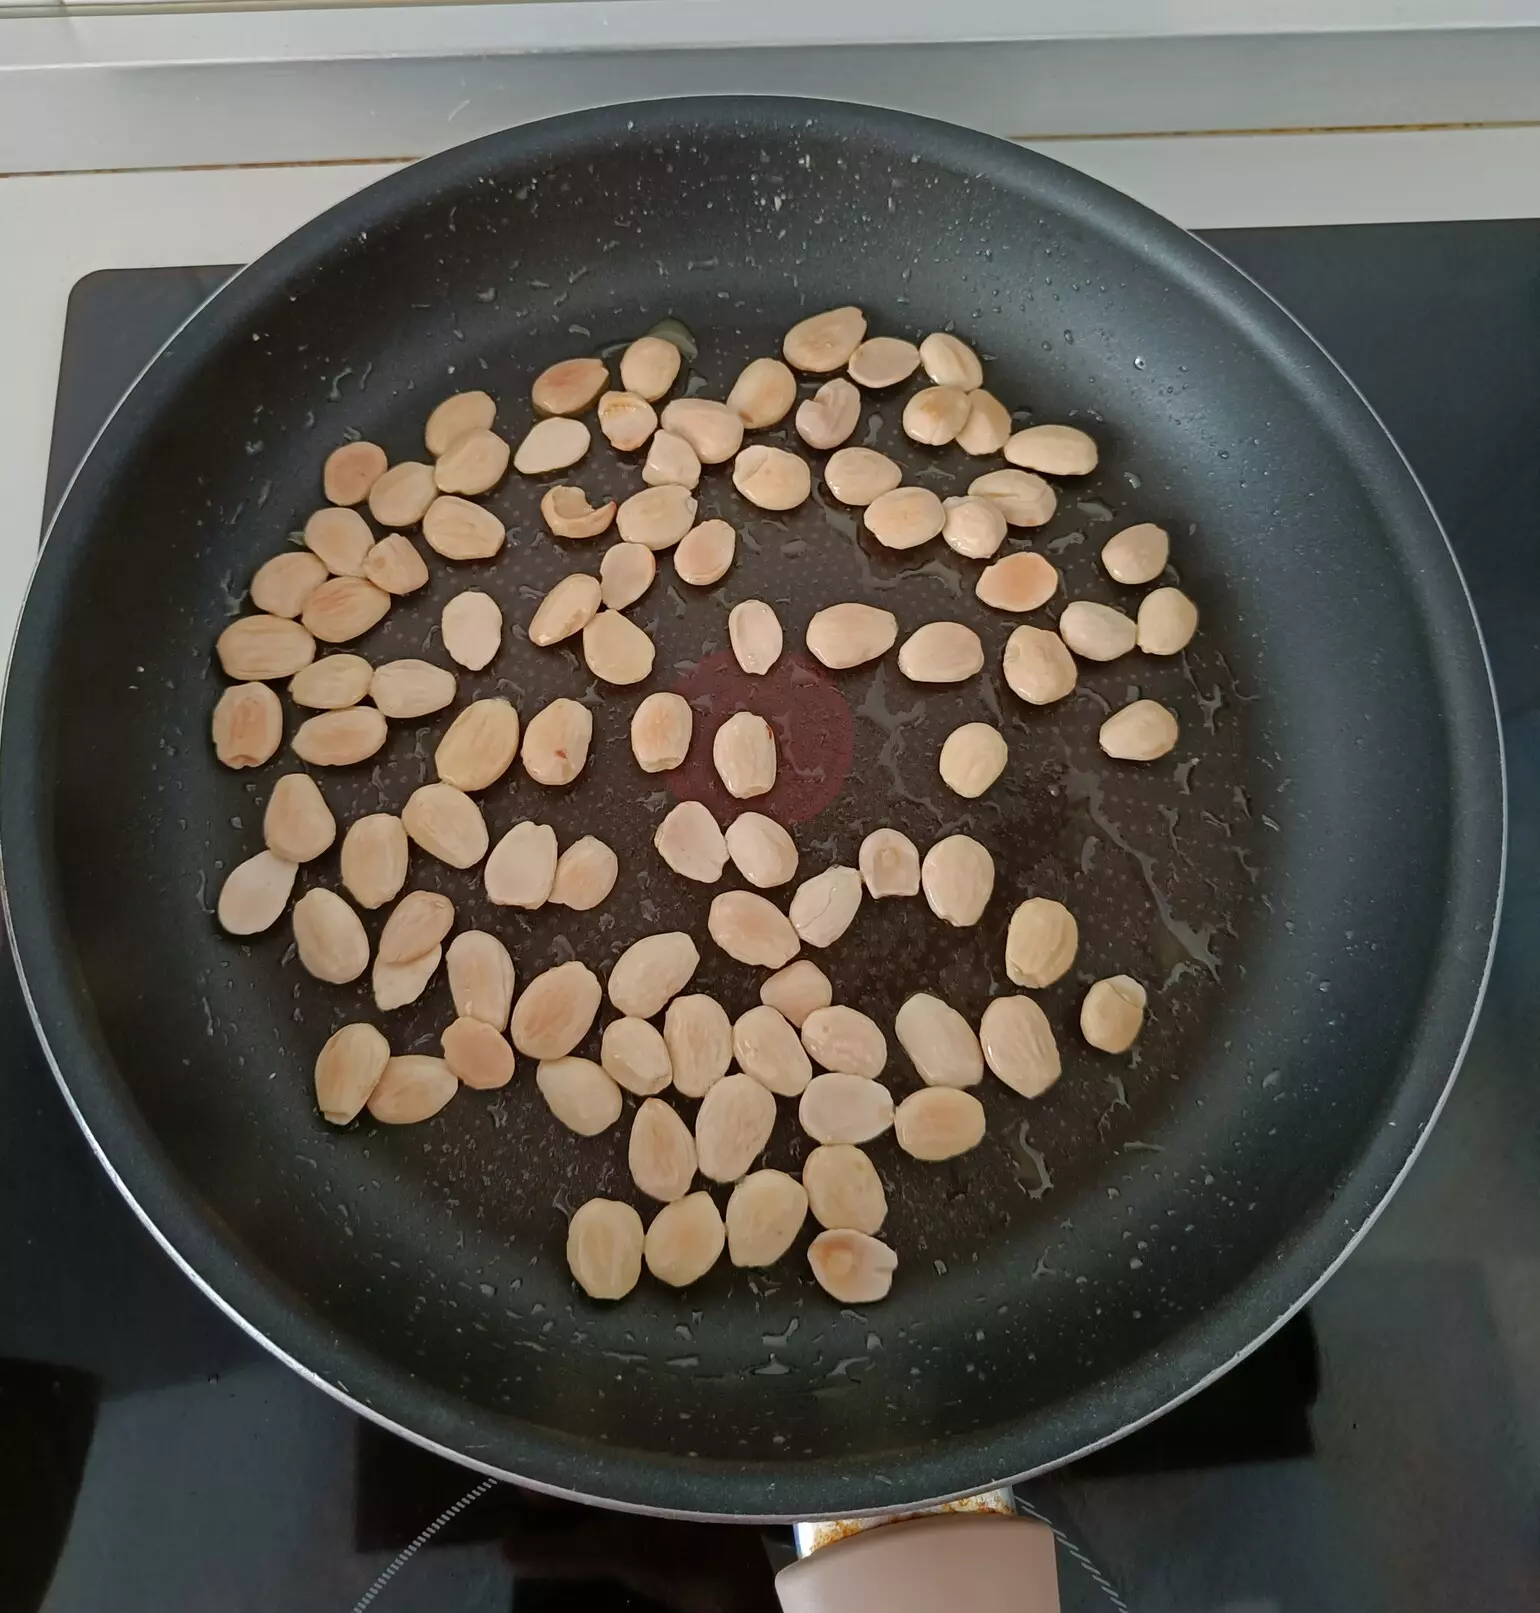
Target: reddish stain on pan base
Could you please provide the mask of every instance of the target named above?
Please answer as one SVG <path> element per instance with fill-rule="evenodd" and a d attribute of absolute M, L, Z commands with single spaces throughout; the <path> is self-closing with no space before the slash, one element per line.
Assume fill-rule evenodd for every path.
<path fill-rule="evenodd" d="M 677 798 L 701 800 L 724 824 L 743 810 L 759 810 L 785 826 L 810 821 L 838 798 L 845 784 L 853 757 L 854 719 L 844 696 L 817 663 L 794 653 L 785 653 L 767 675 L 754 677 L 743 672 L 730 651 L 720 651 L 702 660 L 672 687 L 695 711 L 695 732 L 686 762 L 666 777 Z M 712 743 L 718 727 L 739 710 L 760 714 L 774 730 L 777 748 L 776 786 L 764 796 L 741 802 L 727 794 L 712 763 Z"/>

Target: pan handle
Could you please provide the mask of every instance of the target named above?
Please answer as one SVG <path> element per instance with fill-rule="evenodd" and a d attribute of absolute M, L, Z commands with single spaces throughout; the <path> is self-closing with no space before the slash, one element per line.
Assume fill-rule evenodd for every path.
<path fill-rule="evenodd" d="M 850 1534 L 790 1565 L 777 1575 L 776 1588 L 784 1613 L 865 1613 L 875 1608 L 887 1613 L 935 1613 L 939 1609 L 958 1609 L 960 1613 L 1060 1613 L 1054 1540 L 1049 1528 L 1029 1520 L 980 1512 L 917 1515 Z"/>

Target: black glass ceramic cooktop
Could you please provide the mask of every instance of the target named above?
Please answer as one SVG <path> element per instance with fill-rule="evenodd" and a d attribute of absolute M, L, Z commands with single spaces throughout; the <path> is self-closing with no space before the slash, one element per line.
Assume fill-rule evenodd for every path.
<path fill-rule="evenodd" d="M 1217 232 L 1212 241 L 1297 314 L 1341 362 L 1398 439 L 1445 521 L 1477 603 L 1503 706 L 1511 797 L 1509 884 L 1497 960 L 1478 1031 L 1454 1096 L 1405 1189 L 1310 1310 L 1219 1384 L 1146 1431 L 1030 1489 L 1030 1498 L 1073 1534 L 1135 1613 L 1445 1613 L 1540 1608 L 1540 782 L 1540 221 Z M 402 1546 L 473 1486 L 473 1477 L 362 1422 L 265 1355 L 180 1275 L 118 1198 L 73 1125 L 34 1042 L 8 960 L 0 978 L 0 1611 L 348 1613 Z M 772 1572 L 790 1553 L 788 1532 L 627 1519 L 497 1486 L 470 1505 L 376 1594 L 379 1613 L 670 1609 L 685 1613 L 753 1613 L 773 1607 Z M 49 478 L 50 510 L 106 414 L 162 341 L 231 271 L 187 268 L 98 273 L 74 288 L 66 330 Z M 1066 1613 L 1115 1605 L 1066 1554 L 1061 1569 Z"/>

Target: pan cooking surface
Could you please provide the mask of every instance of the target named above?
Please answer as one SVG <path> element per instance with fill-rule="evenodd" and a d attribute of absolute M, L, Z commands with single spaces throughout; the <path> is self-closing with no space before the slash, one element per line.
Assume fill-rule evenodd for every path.
<path fill-rule="evenodd" d="M 419 166 L 313 225 L 219 296 L 135 391 L 67 500 L 29 608 L 6 717 L 3 834 L 18 952 L 53 1053 L 91 1131 L 163 1235 L 231 1305 L 314 1375 L 407 1430 L 500 1470 L 628 1503 L 766 1515 L 895 1505 L 1058 1460 L 1185 1392 L 1274 1322 L 1327 1267 L 1391 1182 L 1456 1058 L 1484 967 L 1501 831 L 1481 799 L 1497 765 L 1484 669 L 1454 567 L 1408 476 L 1328 362 L 1205 250 L 1054 165 L 933 124 L 809 104 L 711 102 L 593 114 L 499 137 Z M 572 956 L 601 970 L 641 934 L 683 927 L 702 943 L 696 982 L 735 1015 L 755 1003 L 759 980 L 705 938 L 710 888 L 674 876 L 650 847 L 657 821 L 682 796 L 734 813 L 709 764 L 711 732 L 735 709 L 759 710 L 778 730 L 782 775 L 761 809 L 794 826 L 804 877 L 854 856 L 867 831 L 892 823 L 920 846 L 966 831 L 995 855 L 996 893 L 976 930 L 951 930 L 918 899 L 865 904 L 849 934 L 815 962 L 884 1029 L 910 990 L 934 990 L 975 1020 L 1003 978 L 1004 925 L 1028 894 L 1064 899 L 1082 930 L 1075 970 L 1039 999 L 1066 1054 L 1061 1083 L 1033 1104 L 986 1077 L 987 1140 L 961 1161 L 926 1167 L 874 1142 L 900 1271 L 890 1300 L 857 1314 L 817 1291 L 800 1252 L 766 1274 L 719 1268 L 683 1295 L 648 1280 L 615 1308 L 580 1300 L 562 1258 L 566 1215 L 596 1192 L 631 1198 L 625 1130 L 578 1140 L 548 1116 L 527 1064 L 502 1093 L 465 1092 L 424 1127 L 327 1129 L 309 1094 L 314 1052 L 341 1022 L 374 1015 L 366 986 L 324 987 L 301 971 L 284 925 L 246 945 L 220 935 L 209 912 L 225 869 L 259 848 L 262 806 L 287 756 L 241 775 L 217 767 L 205 731 L 220 680 L 209 649 L 253 571 L 318 504 L 320 460 L 351 431 L 418 458 L 425 414 L 448 391 L 484 386 L 516 441 L 535 372 L 678 317 L 701 347 L 683 390 L 717 397 L 803 313 L 854 299 L 887 335 L 953 327 L 986 355 L 986 384 L 1029 421 L 1074 421 L 1097 437 L 1103 460 L 1027 541 L 1061 568 L 1068 596 L 1134 606 L 1095 560 L 1112 530 L 1148 518 L 1171 529 L 1174 572 L 1203 615 L 1185 656 L 1085 666 L 1071 701 L 1034 711 L 1004 689 L 999 654 L 1014 623 L 972 597 L 978 567 L 937 543 L 891 555 L 823 494 L 786 517 L 756 511 L 708 468 L 700 508 L 739 529 L 735 566 L 707 591 L 660 576 L 631 614 L 658 643 L 654 676 L 631 692 L 595 685 L 572 646 L 533 650 L 519 632 L 548 586 L 616 540 L 561 543 L 538 520 L 539 484 L 514 478 L 487 498 L 511 532 L 495 562 L 457 567 L 430 555 L 431 583 L 350 650 L 445 661 L 435 626 L 444 599 L 470 585 L 496 595 L 510 629 L 485 673 L 460 673 L 460 700 L 504 693 L 526 719 L 558 693 L 584 699 L 596 716 L 589 768 L 569 790 L 543 791 L 516 769 L 481 798 L 493 838 L 525 816 L 605 839 L 620 855 L 620 884 L 596 912 L 488 910 L 476 879 L 415 855 L 412 876 L 509 941 L 521 980 Z M 894 610 L 903 635 L 928 619 L 963 619 L 985 639 L 985 674 L 958 687 L 911 686 L 893 662 L 831 674 L 801 648 L 814 610 L 853 597 Z M 318 776 L 338 821 L 399 806 L 431 773 L 438 719 L 393 727 L 375 764 Z M 1129 1057 L 1092 1054 L 1075 1024 L 1086 983 L 1122 971 L 1152 988 L 1145 1032 Z M 675 774 L 642 775 L 626 733 L 642 693 L 681 691 L 697 711 L 691 760 Z M 998 722 L 1012 747 L 1006 777 L 980 802 L 951 798 L 935 772 L 945 733 L 976 719 Z M 1111 763 L 1095 746 L 1105 713 L 1142 694 L 1172 705 L 1183 725 L 1177 751 L 1145 769 Z M 954 449 L 920 450 L 901 435 L 898 400 L 870 400 L 857 435 L 946 497 L 985 467 Z M 726 611 L 746 597 L 776 606 L 788 652 L 768 679 L 744 677 L 727 650 Z M 442 976 L 421 1003 L 380 1020 L 396 1051 L 433 1051 L 452 1010 Z M 603 443 L 570 473 L 596 501 L 641 485 Z M 809 1144 L 786 1101 L 766 1163 L 795 1170 Z M 891 1033 L 888 1081 L 899 1098 L 918 1084 Z M 336 885 L 336 849 L 302 871 L 301 885 Z"/>

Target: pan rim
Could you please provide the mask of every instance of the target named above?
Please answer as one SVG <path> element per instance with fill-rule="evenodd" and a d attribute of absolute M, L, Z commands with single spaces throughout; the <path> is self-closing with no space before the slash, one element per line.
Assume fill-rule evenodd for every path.
<path fill-rule="evenodd" d="M 1006 141 L 913 115 L 812 99 L 715 95 L 593 108 L 486 136 L 380 180 L 310 221 L 230 281 L 172 336 L 102 427 L 49 524 L 13 639 L 0 737 L 0 897 L 27 1009 L 65 1100 L 109 1177 L 160 1244 L 221 1310 L 295 1372 L 377 1424 L 474 1470 L 542 1491 L 628 1510 L 743 1522 L 884 1513 L 1040 1474 L 1112 1442 L 1195 1394 L 1260 1345 L 1311 1299 L 1373 1225 L 1417 1157 L 1447 1097 L 1473 1034 L 1491 965 L 1505 872 L 1506 804 L 1501 726 L 1489 664 L 1467 585 L 1443 528 L 1406 460 L 1358 390 L 1298 322 L 1216 250 L 1100 182 Z M 88 1030 L 91 1006 L 67 967 L 68 948 L 51 894 L 49 825 L 30 810 L 47 792 L 36 760 L 47 744 L 38 720 L 49 657 L 24 653 L 58 605 L 37 584 L 64 561 L 56 543 L 83 547 L 90 525 L 72 514 L 72 500 L 108 475 L 107 452 L 153 412 L 156 394 L 218 329 L 238 328 L 248 306 L 338 240 L 389 219 L 428 169 L 447 185 L 480 171 L 498 147 L 558 155 L 621 128 L 636 137 L 676 133 L 691 118 L 723 126 L 810 119 L 909 147 L 938 145 L 937 155 L 1028 199 L 1044 200 L 1181 277 L 1253 336 L 1293 357 L 1296 384 L 1339 426 L 1344 453 L 1363 480 L 1441 543 L 1454 581 L 1434 657 L 1445 701 L 1451 827 L 1443 924 L 1429 996 L 1470 1006 L 1462 1025 L 1425 1023 L 1410 1040 L 1380 1128 L 1355 1155 L 1331 1200 L 1218 1304 L 1167 1342 L 1158 1385 L 1150 1356 L 1028 1418 L 878 1457 L 749 1465 L 619 1450 L 503 1418 L 490 1420 L 457 1398 L 429 1390 L 355 1340 L 340 1339 L 253 1267 L 179 1176 L 141 1120 L 106 1051 Z M 1018 1461 L 1028 1431 L 1048 1457 L 1023 1472 Z M 191 334 L 191 342 L 157 377 L 156 364 Z"/>

